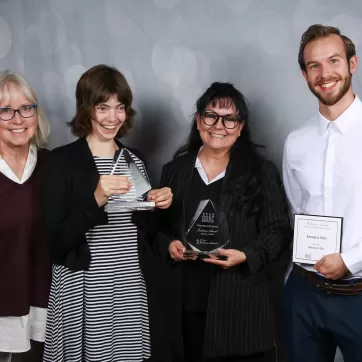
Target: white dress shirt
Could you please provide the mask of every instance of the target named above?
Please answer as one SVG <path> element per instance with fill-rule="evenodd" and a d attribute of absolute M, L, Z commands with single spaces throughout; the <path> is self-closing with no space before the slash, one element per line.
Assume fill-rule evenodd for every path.
<path fill-rule="evenodd" d="M 197 170 L 201 178 L 207 186 L 208 185 L 217 181 L 225 176 L 225 171 L 223 171 L 213 179 L 209 181 L 205 170 L 198 156 L 197 157 L 195 164 L 195 167 Z"/>
<path fill-rule="evenodd" d="M 45 338 L 45 332 L 47 309 L 35 307 L 30 307 L 30 311 L 28 315 L 17 317 L 0 317 L 0 352 L 18 353 L 27 352 L 30 348 L 30 339 L 40 342 L 44 342 Z M 18 178 L 5 161 L 0 155 L 0 172 L 16 183 L 21 184 L 28 180 L 35 168 L 37 161 L 37 150 L 35 145 L 30 145 L 28 157 L 21 180 Z M 7 293 L 4 289 L 0 294 Z"/>
<path fill-rule="evenodd" d="M 283 177 L 284 185 L 293 216 L 296 213 L 339 217 L 343 217 L 343 230 L 341 250 L 341 256 L 345 264 L 354 277 L 362 277 L 362 128 L 362 101 L 356 96 L 349 108 L 334 121 L 328 121 L 321 113 L 301 127 L 293 131 L 287 138 L 284 149 L 283 166 Z M 301 265 L 308 270 L 315 271 L 311 265 Z"/>

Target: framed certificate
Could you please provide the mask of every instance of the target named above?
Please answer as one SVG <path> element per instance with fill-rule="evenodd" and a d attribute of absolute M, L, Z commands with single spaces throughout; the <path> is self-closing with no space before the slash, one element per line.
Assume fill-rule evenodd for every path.
<path fill-rule="evenodd" d="M 323 216 L 299 214 L 295 214 L 294 221 L 293 254 L 293 262 L 299 263 L 314 264 L 322 258 L 323 256 L 334 253 L 340 253 L 341 247 L 343 221 L 343 217 L 337 217 Z"/>

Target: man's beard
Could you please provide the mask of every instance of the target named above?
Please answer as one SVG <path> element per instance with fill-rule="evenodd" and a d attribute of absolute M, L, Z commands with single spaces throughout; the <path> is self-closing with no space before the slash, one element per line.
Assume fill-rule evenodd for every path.
<path fill-rule="evenodd" d="M 327 106 L 331 106 L 339 102 L 348 91 L 350 89 L 352 80 L 352 74 L 348 73 L 350 74 L 344 78 L 335 79 L 331 80 L 324 80 L 319 83 L 319 84 L 324 83 L 328 83 L 328 81 L 337 81 L 341 82 L 342 80 L 342 87 L 338 93 L 334 95 L 328 95 L 324 98 L 320 93 L 316 91 L 312 85 L 308 82 L 308 86 L 312 93 L 318 98 L 321 103 Z"/>

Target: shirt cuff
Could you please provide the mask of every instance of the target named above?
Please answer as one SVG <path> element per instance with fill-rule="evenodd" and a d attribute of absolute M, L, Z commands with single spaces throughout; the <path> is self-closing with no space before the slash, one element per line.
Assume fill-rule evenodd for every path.
<path fill-rule="evenodd" d="M 361 244 L 357 246 L 356 246 L 349 250 L 340 254 L 346 266 L 352 274 L 355 274 L 362 271 L 362 244 Z"/>
<path fill-rule="evenodd" d="M 260 268 L 261 266 L 260 258 L 258 253 L 256 250 L 249 246 L 241 250 L 246 256 L 246 261 L 245 261 L 248 265 L 252 274 L 256 273 Z"/>

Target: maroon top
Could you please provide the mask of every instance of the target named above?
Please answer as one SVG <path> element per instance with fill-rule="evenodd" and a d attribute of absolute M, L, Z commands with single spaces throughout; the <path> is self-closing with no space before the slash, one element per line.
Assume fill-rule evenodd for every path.
<path fill-rule="evenodd" d="M 23 316 L 28 314 L 31 306 L 47 308 L 51 277 L 51 264 L 45 240 L 40 208 L 40 184 L 41 170 L 48 155 L 48 150 L 38 150 L 36 167 L 28 180 L 22 184 L 14 182 L 0 172 L 0 296 L 0 316 Z"/>

